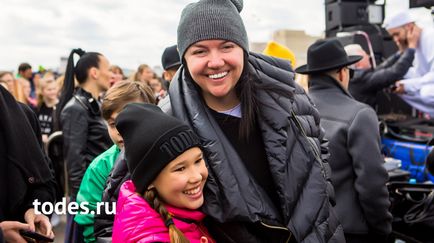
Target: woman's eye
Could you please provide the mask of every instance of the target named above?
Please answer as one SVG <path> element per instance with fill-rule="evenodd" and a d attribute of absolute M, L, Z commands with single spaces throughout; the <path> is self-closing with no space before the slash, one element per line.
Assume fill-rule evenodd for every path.
<path fill-rule="evenodd" d="M 201 158 L 199 159 L 195 162 L 197 164 L 202 162 L 203 158 Z"/>
<path fill-rule="evenodd" d="M 227 44 L 223 46 L 223 49 L 231 49 L 235 46 L 232 44 Z"/>
<path fill-rule="evenodd" d="M 205 50 L 200 49 L 198 50 L 194 50 L 192 54 L 195 55 L 199 55 L 205 53 Z"/>

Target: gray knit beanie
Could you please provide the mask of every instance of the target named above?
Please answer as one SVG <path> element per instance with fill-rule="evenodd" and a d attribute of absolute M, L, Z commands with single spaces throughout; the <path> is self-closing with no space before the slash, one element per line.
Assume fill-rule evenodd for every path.
<path fill-rule="evenodd" d="M 177 31 L 177 40 L 178 48 L 181 60 L 189 46 L 199 41 L 215 39 L 221 39 L 231 41 L 239 45 L 244 51 L 248 52 L 248 37 L 243 22 L 239 13 L 243 7 L 243 0 L 201 0 L 197 2 L 189 4 L 183 9 Z"/>

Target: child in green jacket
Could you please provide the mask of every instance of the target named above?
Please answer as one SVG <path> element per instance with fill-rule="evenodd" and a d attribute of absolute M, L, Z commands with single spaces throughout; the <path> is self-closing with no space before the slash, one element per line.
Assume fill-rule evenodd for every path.
<path fill-rule="evenodd" d="M 121 150 L 124 146 L 123 141 L 115 126 L 115 120 L 119 112 L 129 103 L 135 102 L 156 104 L 153 93 L 149 86 L 142 82 L 134 81 L 122 81 L 117 83 L 106 92 L 101 106 L 103 118 L 107 121 L 108 130 L 110 137 L 114 143 L 114 145 L 94 159 L 89 166 L 86 171 L 80 186 L 76 201 L 79 204 L 86 205 L 87 210 L 79 209 L 81 210 L 75 217 L 75 222 L 83 227 L 83 235 L 86 242 L 95 242 L 94 231 L 94 215 L 98 212 L 97 203 L 101 201 L 103 192 L 105 188 L 107 179 Z M 104 208 L 99 209 L 104 211 Z"/>

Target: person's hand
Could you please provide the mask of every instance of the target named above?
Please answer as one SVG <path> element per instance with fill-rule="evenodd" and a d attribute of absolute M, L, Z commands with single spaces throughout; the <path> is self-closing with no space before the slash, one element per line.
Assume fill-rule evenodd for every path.
<path fill-rule="evenodd" d="M 52 230 L 52 226 L 48 217 L 42 214 L 35 214 L 34 210 L 32 207 L 25 212 L 24 217 L 25 221 L 29 224 L 30 230 L 44 235 L 50 238 L 54 238 L 54 234 Z"/>
<path fill-rule="evenodd" d="M 393 92 L 396 94 L 403 94 L 405 93 L 404 84 L 399 82 L 397 82 Z"/>
<path fill-rule="evenodd" d="M 27 241 L 20 235 L 19 230 L 30 230 L 30 226 L 27 224 L 21 223 L 17 221 L 2 221 L 4 222 L 0 222 L 0 227 L 3 233 L 4 238 L 6 242 L 26 243 Z"/>
<path fill-rule="evenodd" d="M 419 39 L 420 38 L 421 30 L 422 29 L 415 25 L 412 26 L 412 27 L 408 29 L 407 33 L 407 37 L 408 47 L 411 48 L 417 48 Z"/>

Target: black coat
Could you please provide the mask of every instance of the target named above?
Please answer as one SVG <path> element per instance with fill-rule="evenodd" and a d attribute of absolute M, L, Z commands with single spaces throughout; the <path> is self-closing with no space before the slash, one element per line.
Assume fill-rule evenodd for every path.
<path fill-rule="evenodd" d="M 258 89 L 257 94 L 263 105 L 259 106 L 258 122 L 261 129 L 270 169 L 280 202 L 277 210 L 267 194 L 258 185 L 250 175 L 234 149 L 211 115 L 194 83 L 186 76 L 184 66 L 179 70 L 170 87 L 170 96 L 173 115 L 189 123 L 201 139 L 209 170 L 209 176 L 204 193 L 205 201 L 202 210 L 211 217 L 217 232 L 214 236 L 218 242 L 287 242 L 289 228 L 292 239 L 301 242 L 343 242 L 343 232 L 333 212 L 329 196 L 333 191 L 331 184 L 327 182 L 328 166 L 321 154 L 327 155 L 327 150 L 321 146 L 323 133 L 319 125 L 319 115 L 303 89 L 294 82 L 293 73 L 288 62 L 282 60 L 251 53 L 248 62 L 253 75 L 258 75 L 257 81 L 267 85 L 272 84 L 280 90 L 288 94 L 289 98 L 267 91 Z"/>
<path fill-rule="evenodd" d="M 324 75 L 309 78 L 309 95 L 316 105 L 321 117 L 321 125 L 325 128 L 326 137 L 329 141 L 329 145 L 331 157 L 329 163 L 332 169 L 332 179 L 336 195 L 336 211 L 345 233 L 354 234 L 376 234 L 385 236 L 391 232 L 391 223 L 392 217 L 388 210 L 390 204 L 386 183 L 388 179 L 387 171 L 382 167 L 384 160 L 380 150 L 380 138 L 377 117 L 373 109 L 367 105 L 354 100 L 349 93 L 342 88 L 337 81 L 330 77 Z"/>
<path fill-rule="evenodd" d="M 91 94 L 79 88 L 75 94 L 62 110 L 60 119 L 62 127 L 64 142 L 64 157 L 66 161 L 72 198 L 75 198 L 85 171 L 93 159 L 111 146 L 112 142 L 108 134 L 107 127 L 101 115 L 100 108 L 98 102 L 92 98 Z"/>
<path fill-rule="evenodd" d="M 374 69 L 362 70 L 355 70 L 354 77 L 350 80 L 349 91 L 356 100 L 369 105 L 374 109 L 377 103 L 376 100 L 377 93 L 398 81 L 402 79 L 412 65 L 414 57 L 415 49 L 407 48 L 401 56 L 397 53 L 388 58 L 388 59 Z"/>
<path fill-rule="evenodd" d="M 50 165 L 42 149 L 41 134 L 38 120 L 35 114 L 28 106 L 16 102 L 12 95 L 2 87 L 0 87 L 1 92 L 0 97 L 0 200 L 0 221 L 7 220 L 14 220 L 23 221 L 23 217 L 26 210 L 33 207 L 32 203 L 36 199 L 40 202 L 50 202 L 54 203 L 56 186 Z"/>

